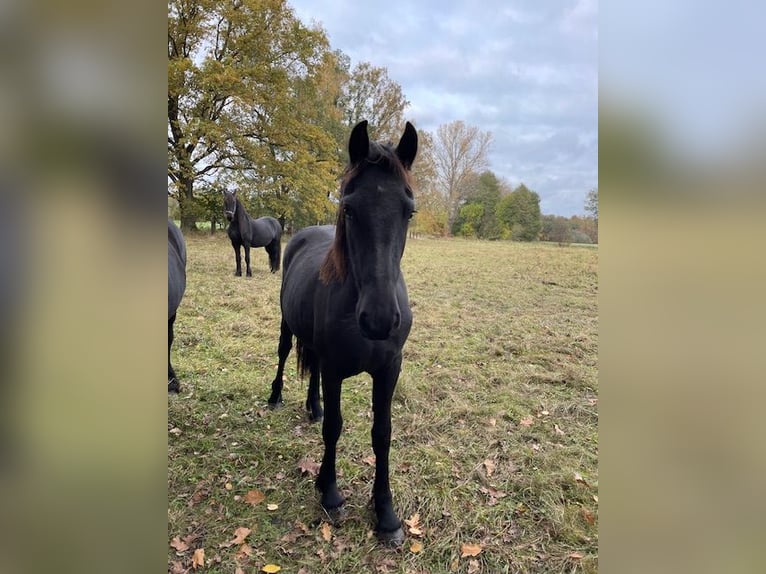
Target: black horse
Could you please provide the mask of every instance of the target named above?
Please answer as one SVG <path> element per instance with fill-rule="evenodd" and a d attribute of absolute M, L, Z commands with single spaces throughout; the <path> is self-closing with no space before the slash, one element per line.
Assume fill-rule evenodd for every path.
<path fill-rule="evenodd" d="M 250 254 L 250 247 L 264 247 L 269 257 L 271 273 L 277 272 L 280 267 L 282 227 L 278 221 L 271 217 L 262 217 L 254 220 L 246 211 L 243 204 L 237 197 L 237 191 L 224 190 L 224 214 L 229 223 L 228 234 L 235 252 L 236 260 L 236 276 L 242 276 L 241 263 L 241 246 L 245 248 L 246 276 L 251 277 Z"/>
<path fill-rule="evenodd" d="M 378 537 L 385 542 L 400 544 L 404 538 L 400 520 L 394 512 L 389 481 L 389 456 L 391 429 L 391 402 L 402 364 L 402 349 L 410 331 L 412 320 L 405 283 L 400 268 L 410 218 L 415 210 L 410 169 L 417 153 L 417 132 L 409 122 L 396 148 L 369 141 L 366 122 L 362 121 L 352 129 L 349 142 L 350 162 L 341 180 L 341 196 L 336 226 L 308 227 L 295 234 L 285 251 L 281 296 L 282 320 L 278 351 L 279 363 L 269 402 L 273 407 L 281 402 L 283 370 L 295 336 L 300 371 L 311 373 L 306 405 L 314 419 L 323 417 L 324 454 L 316 485 L 321 494 L 321 504 L 327 511 L 337 511 L 345 502 L 336 484 L 336 445 L 342 429 L 340 402 L 342 380 L 364 371 L 371 374 L 373 411 L 372 442 L 376 463 L 373 497 Z M 318 388 L 320 374 L 325 411 L 320 409 Z"/>
<path fill-rule="evenodd" d="M 174 325 L 177 310 L 184 295 L 186 283 L 186 248 L 184 239 L 180 229 L 168 218 L 168 391 L 178 392 L 180 385 L 170 361 L 170 351 L 174 336 Z"/>

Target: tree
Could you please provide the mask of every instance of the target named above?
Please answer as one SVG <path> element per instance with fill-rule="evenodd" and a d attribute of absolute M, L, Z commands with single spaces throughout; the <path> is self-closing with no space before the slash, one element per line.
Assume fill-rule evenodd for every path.
<path fill-rule="evenodd" d="M 417 159 L 413 166 L 412 172 L 415 183 L 415 199 L 417 211 L 410 227 L 414 233 L 425 233 L 431 235 L 443 235 L 446 222 L 446 209 L 444 197 L 438 192 L 436 170 L 433 154 L 433 137 L 431 133 L 423 130 L 418 130 L 418 148 Z"/>
<path fill-rule="evenodd" d="M 483 132 L 474 126 L 467 126 L 463 121 L 455 121 L 438 127 L 433 154 L 437 185 L 444 197 L 447 215 L 445 226 L 445 234 L 450 234 L 461 204 L 467 190 L 466 186 L 472 174 L 479 172 L 487 166 L 487 156 L 492 140 L 491 132 Z"/>
<path fill-rule="evenodd" d="M 226 171 L 234 175 L 222 177 L 229 183 L 251 183 L 250 194 L 270 193 L 276 198 L 270 207 L 283 211 L 274 215 L 285 217 L 290 205 L 299 204 L 321 212 L 326 209 L 328 187 L 332 188 L 339 168 L 334 140 L 317 118 L 329 113 L 326 107 L 320 110 L 300 94 L 314 93 L 319 71 L 326 62 L 328 43 L 323 31 L 304 27 L 284 0 L 168 0 L 168 178 L 173 184 L 180 209 L 182 229 L 194 228 L 197 215 L 195 189 L 202 182 L 213 183 Z"/>
<path fill-rule="evenodd" d="M 510 233 L 511 239 L 518 241 L 534 241 L 538 239 L 541 229 L 540 199 L 538 194 L 530 190 L 522 183 L 511 193 L 500 200 L 497 205 L 496 212 L 497 217 Z"/>
<path fill-rule="evenodd" d="M 598 222 L 598 188 L 593 188 L 595 189 L 590 190 L 587 196 L 585 206 L 585 211 L 594 218 L 595 221 Z"/>
<path fill-rule="evenodd" d="M 347 72 L 347 79 L 344 84 L 339 104 L 343 111 L 346 128 L 351 128 L 360 121 L 367 120 L 370 138 L 377 141 L 396 143 L 402 132 L 404 121 L 404 111 L 409 104 L 402 92 L 401 86 L 388 77 L 387 69 L 383 67 L 376 67 L 367 62 L 363 62 L 356 65 L 353 70 Z"/>

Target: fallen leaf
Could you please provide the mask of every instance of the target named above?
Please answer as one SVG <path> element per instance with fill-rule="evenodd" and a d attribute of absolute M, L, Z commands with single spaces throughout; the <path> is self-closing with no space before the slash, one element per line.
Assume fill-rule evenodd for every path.
<path fill-rule="evenodd" d="M 319 474 L 320 464 L 307 457 L 303 457 L 298 463 L 298 468 L 301 472 L 301 474 L 306 474 L 310 476 L 315 477 Z"/>
<path fill-rule="evenodd" d="M 327 523 L 323 521 L 320 527 L 320 530 L 322 537 L 324 540 L 329 542 L 331 540 L 332 534 L 331 526 Z"/>
<path fill-rule="evenodd" d="M 227 542 L 223 543 L 218 546 L 221 548 L 226 548 L 244 543 L 244 541 L 251 532 L 251 529 L 244 527 L 240 527 L 235 530 L 233 539 Z"/>
<path fill-rule="evenodd" d="M 519 423 L 521 426 L 525 426 L 527 427 L 532 425 L 534 421 L 533 417 L 531 415 L 526 417 L 525 417 L 520 420 Z"/>
<path fill-rule="evenodd" d="M 408 532 L 409 530 L 409 533 L 415 536 L 422 536 L 423 532 L 420 528 L 416 527 L 409 527 Z"/>
<path fill-rule="evenodd" d="M 186 574 L 188 571 L 188 569 L 184 567 L 181 561 L 172 561 L 170 571 L 169 569 L 169 574 Z"/>
<path fill-rule="evenodd" d="M 173 428 L 169 430 L 169 433 L 177 436 L 181 434 L 182 432 L 180 428 L 176 427 Z"/>
<path fill-rule="evenodd" d="M 581 553 L 577 552 L 573 552 L 568 555 L 569 558 L 576 559 L 578 560 L 583 558 L 585 556 Z"/>
<path fill-rule="evenodd" d="M 496 426 L 496 418 L 490 418 L 488 422 L 489 426 L 493 426 L 492 427 Z"/>
<path fill-rule="evenodd" d="M 261 491 L 257 490 L 249 490 L 244 497 L 244 501 L 249 504 L 253 505 L 257 505 L 265 499 L 265 495 Z"/>
<path fill-rule="evenodd" d="M 477 556 L 482 550 L 482 546 L 479 544 L 475 544 L 465 543 L 461 545 L 461 557 L 473 556 Z"/>
<path fill-rule="evenodd" d="M 556 433 L 557 434 L 563 436 L 565 435 L 565 432 L 558 426 L 559 425 L 554 423 L 554 429 Z"/>
<path fill-rule="evenodd" d="M 233 485 L 231 482 L 227 482 L 225 485 L 225 489 L 228 491 L 230 491 L 233 489 Z"/>
<path fill-rule="evenodd" d="M 239 548 L 235 555 L 238 558 L 249 557 L 253 555 L 253 550 L 251 546 L 245 543 Z"/>
<path fill-rule="evenodd" d="M 272 503 L 268 504 L 267 505 L 267 509 L 270 511 L 274 511 L 278 509 L 279 508 L 278 504 Z"/>
<path fill-rule="evenodd" d="M 309 570 L 304 567 L 302 567 L 298 570 L 297 574 L 310 574 Z"/>
<path fill-rule="evenodd" d="M 245 574 L 245 571 L 239 566 L 237 566 L 234 574 Z"/>
<path fill-rule="evenodd" d="M 422 535 L 422 531 L 419 526 L 419 522 L 420 518 L 418 513 L 414 513 L 409 519 L 404 520 L 405 524 L 409 527 L 408 529 L 411 534 L 418 536 Z"/>
<path fill-rule="evenodd" d="M 280 571 L 281 571 L 281 567 L 275 564 L 267 564 L 260 570 L 268 574 L 274 574 Z"/>
<path fill-rule="evenodd" d="M 491 459 L 487 459 L 482 462 L 485 469 L 487 477 L 491 476 L 495 470 L 496 466 L 494 461 Z"/>
<path fill-rule="evenodd" d="M 199 567 L 204 566 L 205 557 L 205 553 L 204 548 L 199 548 L 194 551 L 192 558 L 192 566 L 195 570 Z"/>
<path fill-rule="evenodd" d="M 598 503 L 599 500 L 597 495 L 593 495 L 592 497 L 594 501 L 594 502 Z"/>
<path fill-rule="evenodd" d="M 363 461 L 364 462 L 370 466 L 374 467 L 376 464 L 376 458 L 373 454 L 364 458 Z"/>
<path fill-rule="evenodd" d="M 589 485 L 582 476 L 579 472 L 574 472 L 574 478 L 575 482 L 577 482 L 589 487 Z"/>
<path fill-rule="evenodd" d="M 545 410 L 542 410 L 541 413 L 541 415 L 546 416 L 550 414 L 549 411 Z"/>
<path fill-rule="evenodd" d="M 418 541 L 414 541 L 411 545 L 409 550 L 413 553 L 418 553 L 422 551 L 423 547 L 422 543 Z"/>
<path fill-rule="evenodd" d="M 477 560 L 471 559 L 473 560 L 469 560 L 467 572 L 467 574 L 475 574 L 480 571 L 479 570 L 479 561 Z"/>
<path fill-rule="evenodd" d="M 189 547 L 187 543 L 183 541 L 177 536 L 172 539 L 170 546 L 174 548 L 177 552 L 182 553 L 189 549 Z"/>
<path fill-rule="evenodd" d="M 589 524 L 593 525 L 595 522 L 595 518 L 593 514 L 589 509 L 583 508 L 582 510 L 582 514 L 584 518 Z"/>

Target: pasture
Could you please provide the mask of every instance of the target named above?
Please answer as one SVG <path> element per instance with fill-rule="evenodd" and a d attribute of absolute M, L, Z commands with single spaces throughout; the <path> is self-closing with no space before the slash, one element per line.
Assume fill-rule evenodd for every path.
<path fill-rule="evenodd" d="M 402 263 L 415 316 L 392 409 L 391 485 L 395 509 L 406 524 L 407 539 L 400 549 L 379 546 L 372 532 L 373 514 L 370 505 L 374 460 L 370 441 L 371 403 L 369 375 L 360 375 L 344 382 L 342 404 L 344 427 L 338 446 L 338 486 L 348 500 L 343 524 L 330 524 L 318 501 L 314 480 L 322 454 L 321 425 L 309 423 L 304 408 L 308 381 L 299 380 L 293 353 L 285 370 L 284 408 L 271 411 L 266 406 L 277 363 L 280 273 L 270 274 L 264 249 L 252 250 L 253 278 L 233 276 L 233 250 L 225 232 L 187 236 L 188 261 L 186 295 L 178 310 L 172 360 L 181 384 L 180 395 L 168 395 L 168 571 L 188 572 L 205 557 L 195 571 L 235 574 L 261 572 L 265 565 L 278 565 L 283 573 L 596 572 L 598 547 L 597 249 L 539 244 L 428 239 L 409 239 Z"/>

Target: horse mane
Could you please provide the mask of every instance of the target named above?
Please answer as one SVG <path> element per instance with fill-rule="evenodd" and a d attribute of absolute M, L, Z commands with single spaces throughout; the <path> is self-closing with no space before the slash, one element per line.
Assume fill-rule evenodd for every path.
<path fill-rule="evenodd" d="M 336 218 L 334 241 L 320 268 L 320 279 L 325 285 L 333 281 L 344 282 L 347 276 L 347 257 L 345 231 L 345 219 L 342 207 L 342 200 L 350 183 L 363 172 L 369 164 L 379 165 L 384 169 L 397 175 L 406 182 L 408 189 L 412 189 L 413 183 L 411 173 L 402 163 L 397 155 L 392 143 L 382 144 L 370 141 L 368 157 L 354 165 L 348 164 L 341 178 L 340 189 L 341 201 L 338 206 Z"/>

